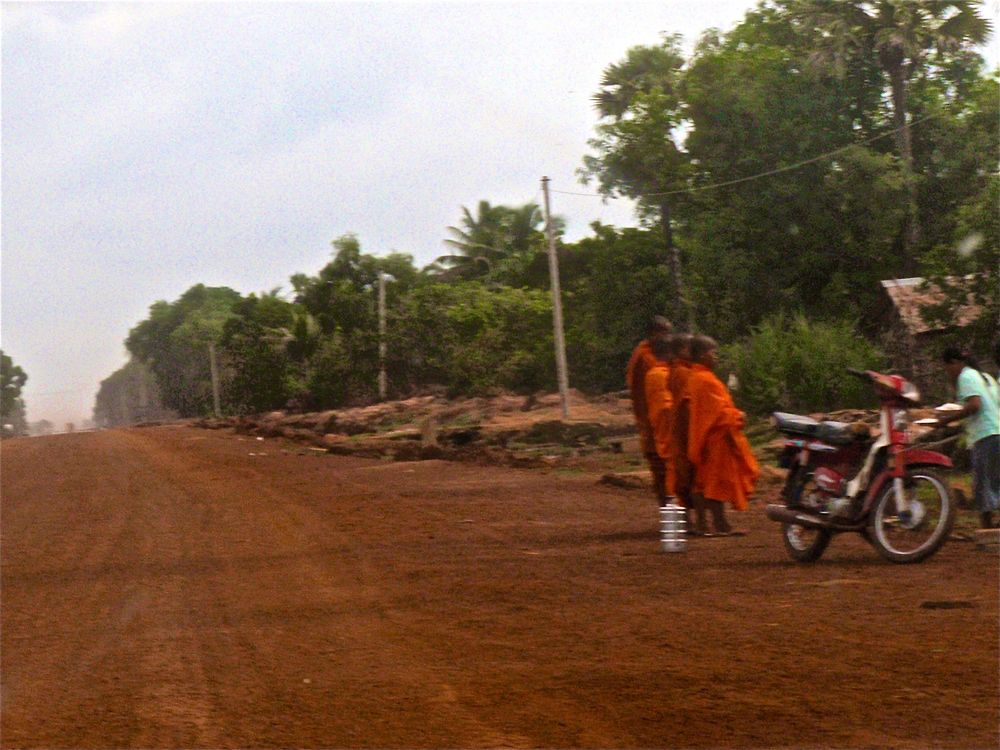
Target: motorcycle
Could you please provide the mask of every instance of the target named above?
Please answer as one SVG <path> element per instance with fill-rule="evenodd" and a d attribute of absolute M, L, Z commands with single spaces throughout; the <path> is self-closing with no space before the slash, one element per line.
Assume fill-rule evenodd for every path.
<path fill-rule="evenodd" d="M 775 411 L 771 423 L 787 438 L 778 465 L 789 470 L 782 493 L 783 504 L 769 504 L 765 510 L 768 518 L 782 524 L 783 542 L 793 560 L 810 563 L 819 559 L 836 533 L 858 532 L 885 558 L 895 563 L 915 563 L 929 558 L 946 542 L 954 522 L 955 510 L 949 487 L 939 472 L 952 468 L 952 461 L 944 454 L 908 445 L 908 409 L 919 403 L 919 392 L 913 384 L 898 375 L 886 375 L 873 371 L 847 370 L 851 374 L 871 383 L 880 401 L 879 432 L 874 437 L 866 424 L 815 420 L 810 417 Z"/>

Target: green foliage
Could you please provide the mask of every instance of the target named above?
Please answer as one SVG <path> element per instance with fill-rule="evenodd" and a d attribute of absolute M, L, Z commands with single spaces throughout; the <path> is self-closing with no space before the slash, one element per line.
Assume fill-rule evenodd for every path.
<path fill-rule="evenodd" d="M 539 206 L 532 202 L 519 206 L 492 205 L 484 200 L 479 202 L 475 216 L 467 207 L 462 207 L 463 216 L 460 225 L 447 227 L 450 237 L 444 241 L 454 252 L 438 257 L 427 270 L 441 281 L 480 279 L 488 283 L 518 286 L 539 281 L 539 260 L 544 261 L 545 237 L 543 230 L 544 216 Z M 558 234 L 562 232 L 563 220 L 553 216 L 553 229 Z"/>
<path fill-rule="evenodd" d="M 624 369 L 633 348 L 645 334 L 652 316 L 670 311 L 673 300 L 668 269 L 661 263 L 662 241 L 658 233 L 639 229 L 618 229 L 594 223 L 595 236 L 566 247 L 561 254 L 566 329 L 567 357 L 573 385 L 585 391 L 604 392 L 624 388 Z"/>
<path fill-rule="evenodd" d="M 292 360 L 287 349 L 297 340 L 290 330 L 295 322 L 294 306 L 274 294 L 265 295 L 259 298 L 252 294 L 234 305 L 233 314 L 225 323 L 220 341 L 225 363 L 225 411 L 232 413 L 259 412 L 284 407 L 292 392 Z"/>
<path fill-rule="evenodd" d="M 605 69 L 600 91 L 593 97 L 602 121 L 596 126 L 597 136 L 587 143 L 595 153 L 584 156 L 580 175 L 585 182 L 595 181 L 604 196 L 620 195 L 636 199 L 638 214 L 647 222 L 658 221 L 663 237 L 662 261 L 669 270 L 671 292 L 669 313 L 680 328 L 690 329 L 694 323 L 685 282 L 684 260 L 673 239 L 673 213 L 677 201 L 672 194 L 682 192 L 695 166 L 686 152 L 679 147 L 675 132 L 683 124 L 685 112 L 680 93 L 684 60 L 680 47 L 680 36 L 664 35 L 660 46 L 630 48 L 625 60 Z"/>
<path fill-rule="evenodd" d="M 242 297 L 228 287 L 209 287 L 199 284 L 187 290 L 176 302 L 159 301 L 150 306 L 150 316 L 131 330 L 125 343 L 129 352 L 151 369 L 159 386 L 164 405 L 185 417 L 210 413 L 212 404 L 209 345 L 220 341 L 226 321 L 234 314 L 233 309 Z"/>
<path fill-rule="evenodd" d="M 22 389 L 29 378 L 22 368 L 15 364 L 10 356 L 0 350 L 0 424 L 5 425 L 12 425 L 13 434 L 23 434 L 26 427 L 26 419 L 25 406 L 21 396 Z"/>
<path fill-rule="evenodd" d="M 14 403 L 20 398 L 21 392 L 28 379 L 27 375 L 22 368 L 16 365 L 11 357 L 0 350 L 0 390 L 0 414 L 5 418 L 12 413 Z"/>
<path fill-rule="evenodd" d="M 554 367 L 550 296 L 544 291 L 506 288 L 491 289 L 474 282 L 453 284 L 432 284 L 416 289 L 391 313 L 388 364 L 390 382 L 412 388 L 433 384 L 447 386 L 452 393 L 484 393 L 499 389 L 528 392 L 550 387 L 554 380 Z"/>
<path fill-rule="evenodd" d="M 722 369 L 735 373 L 739 382 L 737 401 L 747 410 L 756 413 L 784 410 L 807 413 L 874 405 L 870 386 L 846 373 L 846 369 L 877 369 L 883 365 L 882 355 L 869 343 L 859 336 L 854 326 L 845 322 L 815 322 L 802 315 L 790 316 L 779 315 L 763 321 L 746 340 L 724 347 L 721 353 Z"/>
<path fill-rule="evenodd" d="M 877 281 L 896 272 L 895 246 L 902 216 L 901 173 L 894 160 L 853 143 L 871 123 L 871 109 L 879 106 L 879 91 L 863 84 L 872 81 L 871 67 L 860 66 L 849 84 L 818 72 L 809 63 L 811 50 L 787 17 L 770 8 L 751 13 L 726 39 L 703 41 L 684 79 L 684 94 L 693 127 L 685 144 L 700 167 L 696 184 L 723 184 L 770 172 L 768 176 L 694 194 L 686 228 L 690 280 L 702 328 L 727 341 L 747 333 L 749 327 L 777 310 L 811 309 L 816 316 L 843 315 L 848 310 L 872 305 L 880 291 Z M 832 151 L 837 156 L 783 171 L 786 167 Z"/>

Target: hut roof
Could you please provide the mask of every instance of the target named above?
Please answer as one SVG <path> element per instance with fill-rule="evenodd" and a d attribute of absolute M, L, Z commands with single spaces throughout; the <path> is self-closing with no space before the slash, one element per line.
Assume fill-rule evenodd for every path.
<path fill-rule="evenodd" d="M 942 322 L 927 322 L 921 313 L 922 308 L 939 304 L 947 299 L 947 293 L 939 286 L 920 277 L 901 279 L 888 279 L 881 282 L 905 326 L 911 335 L 917 335 L 952 327 Z M 970 291 L 966 298 L 966 303 L 956 308 L 953 325 L 962 328 L 977 319 L 981 312 L 981 306 L 974 303 Z M 946 277 L 947 286 L 962 288 L 974 277 Z"/>

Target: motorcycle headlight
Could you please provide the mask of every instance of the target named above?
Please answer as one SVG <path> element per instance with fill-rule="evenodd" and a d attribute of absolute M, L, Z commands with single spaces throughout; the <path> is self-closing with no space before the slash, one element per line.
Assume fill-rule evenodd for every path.
<path fill-rule="evenodd" d="M 897 409 L 893 411 L 893 424 L 896 429 L 904 429 L 908 424 L 908 413 L 906 409 Z"/>

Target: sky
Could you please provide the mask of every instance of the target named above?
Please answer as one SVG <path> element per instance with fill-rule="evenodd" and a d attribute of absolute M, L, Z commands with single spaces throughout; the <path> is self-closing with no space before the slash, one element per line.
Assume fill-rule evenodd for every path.
<path fill-rule="evenodd" d="M 540 179 L 548 175 L 552 191 L 585 191 L 576 174 L 598 121 L 591 102 L 604 68 L 622 59 L 630 46 L 656 44 L 662 32 L 682 34 L 689 49 L 706 28 L 732 29 L 755 0 L 668 0 L 652 3 L 619 2 L 115 3 L 2 3 L 0 84 L 0 344 L 30 378 L 23 392 L 29 422 L 46 418 L 58 426 L 90 419 L 100 382 L 128 361 L 123 341 L 156 300 L 173 301 L 194 284 L 230 287 L 243 294 L 289 287 L 293 273 L 315 274 L 331 259 L 331 240 L 355 232 L 366 254 L 409 253 L 420 266 L 445 253 L 446 227 L 459 223 L 462 205 L 541 203 Z M 552 212 L 566 219 L 568 240 L 588 235 L 592 220 L 620 226 L 635 224 L 630 203 L 552 192 Z"/>

